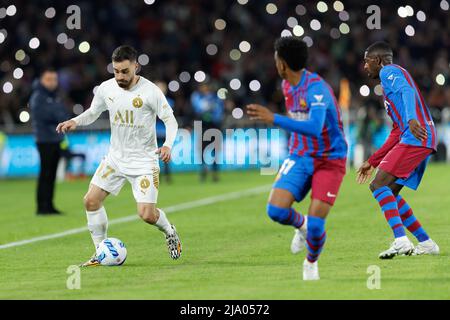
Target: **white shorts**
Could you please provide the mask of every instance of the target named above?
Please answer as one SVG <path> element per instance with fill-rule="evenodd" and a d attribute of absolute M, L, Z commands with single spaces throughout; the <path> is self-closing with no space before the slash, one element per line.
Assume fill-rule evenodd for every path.
<path fill-rule="evenodd" d="M 149 173 L 144 175 L 126 175 L 119 172 L 118 168 L 105 158 L 104 158 L 100 164 L 91 180 L 91 183 L 114 195 L 118 195 L 121 189 L 127 180 L 130 182 L 135 200 L 139 203 L 157 203 L 159 180 L 159 167 L 154 167 L 149 169 Z"/>

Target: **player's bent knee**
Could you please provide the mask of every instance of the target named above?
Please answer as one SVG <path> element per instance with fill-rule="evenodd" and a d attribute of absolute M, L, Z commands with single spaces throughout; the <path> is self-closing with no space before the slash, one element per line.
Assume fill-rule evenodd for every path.
<path fill-rule="evenodd" d="M 286 221 L 288 217 L 289 213 L 289 208 L 283 208 L 276 206 L 273 205 L 269 203 L 267 205 L 267 213 L 270 218 L 275 221 L 278 222 Z"/>
<path fill-rule="evenodd" d="M 102 202 L 94 197 L 88 194 L 84 197 L 84 205 L 87 211 L 94 211 L 98 210 L 102 206 Z"/>
<path fill-rule="evenodd" d="M 150 224 L 156 224 L 156 223 L 158 219 L 156 212 L 156 207 L 152 206 L 147 206 L 139 209 L 138 213 L 141 218 L 142 219 L 146 222 Z"/>

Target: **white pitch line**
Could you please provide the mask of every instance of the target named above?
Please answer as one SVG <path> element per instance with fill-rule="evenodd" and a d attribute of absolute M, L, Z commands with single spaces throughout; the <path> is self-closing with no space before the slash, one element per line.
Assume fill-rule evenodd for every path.
<path fill-rule="evenodd" d="M 263 185 L 255 188 L 214 196 L 178 204 L 164 208 L 163 209 L 166 213 L 170 213 L 194 208 L 212 204 L 228 200 L 238 199 L 246 196 L 259 194 L 268 191 L 271 185 Z M 87 231 L 87 227 L 82 227 L 80 228 L 76 228 L 57 233 L 41 236 L 0 245 L 0 249 L 4 249 L 21 246 L 37 242 L 42 241 L 64 237 L 75 234 L 81 233 Z M 134 214 L 124 217 L 110 220 L 108 225 L 119 224 L 132 221 L 139 219 L 137 214 Z"/>

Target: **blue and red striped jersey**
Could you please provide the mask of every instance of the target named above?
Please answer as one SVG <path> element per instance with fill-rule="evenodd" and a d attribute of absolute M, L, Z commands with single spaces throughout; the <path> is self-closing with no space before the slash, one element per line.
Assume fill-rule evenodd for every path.
<path fill-rule="evenodd" d="M 317 74 L 304 69 L 300 81 L 297 85 L 293 86 L 287 81 L 283 79 L 282 86 L 287 113 L 290 118 L 297 121 L 292 122 L 292 126 L 285 126 L 285 129 L 290 129 L 291 133 L 288 144 L 289 150 L 289 154 L 325 159 L 344 159 L 347 155 L 347 144 L 344 133 L 341 112 L 331 87 Z M 312 126 L 312 130 L 305 130 L 308 126 Z"/>
<path fill-rule="evenodd" d="M 401 132 L 400 139 L 400 143 L 409 145 L 426 147 L 436 150 L 437 142 L 437 138 L 435 126 L 430 112 L 417 85 L 409 73 L 403 68 L 394 64 L 390 64 L 383 67 L 380 71 L 379 75 L 383 91 L 385 106 L 388 114 L 392 120 L 399 128 Z M 418 120 L 422 127 L 426 129 L 428 136 L 427 140 L 421 141 L 414 137 L 409 128 L 409 121 L 413 119 Z"/>

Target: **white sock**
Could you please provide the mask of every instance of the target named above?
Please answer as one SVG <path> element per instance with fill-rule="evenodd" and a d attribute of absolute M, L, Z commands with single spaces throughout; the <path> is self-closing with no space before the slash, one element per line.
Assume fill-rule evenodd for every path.
<path fill-rule="evenodd" d="M 91 234 L 91 235 L 95 248 L 102 240 L 106 239 L 107 235 L 108 220 L 105 209 L 103 206 L 101 208 L 95 211 L 86 211 L 87 218 L 88 224 L 88 228 Z"/>
<path fill-rule="evenodd" d="M 157 222 L 155 224 L 158 228 L 160 230 L 166 234 L 171 234 L 173 230 L 172 229 L 171 225 L 166 216 L 166 215 L 163 210 L 162 210 L 158 208 L 157 209 L 159 212 L 159 218 Z"/>
<path fill-rule="evenodd" d="M 397 238 L 396 237 L 395 241 L 402 242 L 408 242 L 409 240 L 407 236 L 402 236 Z"/>

